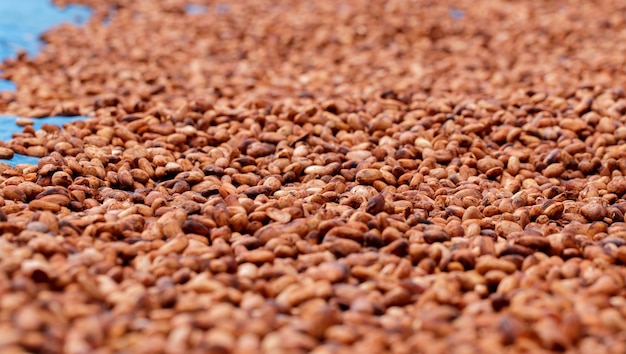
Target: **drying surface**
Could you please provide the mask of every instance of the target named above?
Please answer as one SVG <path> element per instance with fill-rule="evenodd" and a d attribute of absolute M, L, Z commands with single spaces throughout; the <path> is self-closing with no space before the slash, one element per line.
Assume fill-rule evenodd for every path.
<path fill-rule="evenodd" d="M 0 2 L 0 51 L 0 61 L 17 56 L 21 51 L 32 57 L 37 54 L 42 44 L 38 37 L 48 29 L 62 23 L 71 23 L 79 25 L 85 22 L 91 12 L 84 6 L 71 5 L 61 8 L 56 7 L 48 0 L 30 0 L 17 2 L 6 1 Z M 13 133 L 23 131 L 20 127 L 15 124 L 17 117 L 0 115 L 0 141 L 6 141 L 10 139 Z M 8 163 L 12 165 L 23 163 L 37 164 L 39 158 L 13 154 Z M 37 119 L 34 128 L 39 129 L 42 124 L 57 124 L 69 121 L 55 117 Z M 7 91 L 15 91 L 15 84 L 11 81 L 0 79 L 0 92 Z M 2 159 L 8 159 L 11 155 L 1 154 Z M 85 117 L 76 117 L 76 119 Z"/>
<path fill-rule="evenodd" d="M 37 130 L 29 124 L 0 150 L 42 157 L 37 165 L 0 166 L 0 345 L 3 351 L 65 352 L 330 353 L 515 353 L 519 352 L 626 353 L 626 200 L 626 92 L 626 7 L 621 1 L 454 1 L 310 1 L 169 1 L 80 0 L 93 7 L 93 16 L 84 27 L 59 26 L 43 36 L 47 44 L 39 55 L 6 60 L 0 67 L 5 78 L 17 83 L 16 93 L 0 93 L 0 112 L 17 116 L 92 115 L 93 119 Z"/>

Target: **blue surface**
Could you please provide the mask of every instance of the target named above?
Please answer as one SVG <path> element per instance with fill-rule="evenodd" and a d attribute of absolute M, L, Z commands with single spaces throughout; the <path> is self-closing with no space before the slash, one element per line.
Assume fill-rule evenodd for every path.
<path fill-rule="evenodd" d="M 16 124 L 16 119 L 19 117 L 4 115 L 0 115 L 0 140 L 6 141 L 12 138 L 12 134 L 16 133 L 20 133 L 23 131 L 23 127 L 21 127 Z M 60 126 L 66 123 L 74 121 L 87 119 L 90 117 L 80 116 L 64 117 L 58 116 L 53 117 L 39 118 L 31 118 L 33 121 L 33 127 L 35 131 L 40 130 L 44 124 L 48 124 Z"/>
<path fill-rule="evenodd" d="M 230 5 L 228 4 L 217 4 L 215 10 L 217 14 L 225 14 L 230 12 Z"/>
<path fill-rule="evenodd" d="M 190 4 L 186 6 L 186 13 L 190 15 L 198 15 L 205 14 L 207 11 L 207 6 L 204 5 Z"/>
<path fill-rule="evenodd" d="M 39 158 L 25 155 L 18 154 L 14 154 L 14 157 L 10 160 L 0 160 L 1 163 L 7 163 L 12 166 L 14 166 L 20 164 L 28 164 L 35 165 L 39 162 Z"/>
<path fill-rule="evenodd" d="M 25 50 L 31 57 L 37 54 L 43 44 L 39 39 L 43 33 L 53 27 L 62 23 L 70 23 L 78 25 L 84 24 L 91 14 L 91 10 L 85 6 L 71 5 L 62 9 L 52 5 L 51 0 L 0 0 L 0 61 L 15 57 L 19 50 Z M 11 139 L 13 133 L 22 132 L 23 128 L 16 125 L 14 120 L 18 117 L 0 116 L 0 140 L 5 141 Z M 34 119 L 34 129 L 39 130 L 43 124 L 61 125 L 68 122 L 87 118 L 85 117 L 50 117 L 46 118 Z M 16 154 L 12 160 L 0 160 L 13 165 L 24 163 L 33 164 L 38 162 L 38 158 Z M 16 87 L 14 83 L 0 79 L 0 91 L 15 91 Z"/>
<path fill-rule="evenodd" d="M 18 117 L 4 115 L 0 115 L 0 140 L 7 141 L 12 138 L 12 134 L 16 133 L 20 133 L 23 131 L 23 127 L 18 126 L 15 122 Z M 33 118 L 33 127 L 36 131 L 42 128 L 43 124 L 51 124 L 59 126 L 77 120 L 87 119 L 90 117 L 78 116 L 72 117 L 57 117 L 37 118 Z M 0 159 L 0 163 L 7 163 L 13 166 L 20 164 L 37 164 L 40 158 L 17 154 L 16 153 L 11 160 L 4 160 Z"/>
<path fill-rule="evenodd" d="M 452 19 L 456 20 L 460 20 L 464 18 L 465 16 L 464 10 L 463 12 L 462 10 L 452 7 L 450 8 L 449 9 L 449 15 Z"/>
<path fill-rule="evenodd" d="M 61 9 L 52 5 L 50 0 L 0 0 L 0 45 L 0 60 L 16 56 L 18 49 L 25 49 L 31 57 L 38 52 L 41 42 L 39 39 L 40 35 L 50 28 L 62 23 L 84 24 L 89 17 L 91 13 L 90 9 L 83 6 L 71 5 Z"/>
<path fill-rule="evenodd" d="M 16 89 L 16 85 L 12 82 L 7 80 L 1 79 L 0 80 L 0 92 L 5 91 L 9 91 L 14 92 Z"/>

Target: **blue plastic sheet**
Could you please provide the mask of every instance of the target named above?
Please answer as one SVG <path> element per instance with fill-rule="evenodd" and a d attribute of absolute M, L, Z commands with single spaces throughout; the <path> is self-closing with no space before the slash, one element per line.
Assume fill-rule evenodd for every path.
<path fill-rule="evenodd" d="M 41 44 L 39 38 L 42 33 L 51 28 L 62 23 L 84 24 L 90 16 L 91 12 L 89 8 L 83 6 L 71 5 L 62 9 L 52 5 L 50 0 L 30 0 L 14 1 L 2 0 L 0 3 L 0 24 L 0 60 L 15 56 L 20 49 L 25 49 L 31 57 L 38 52 Z"/>
<path fill-rule="evenodd" d="M 192 4 L 190 4 L 186 6 L 186 13 L 189 15 L 201 15 L 207 12 L 207 7 L 204 5 Z"/>
<path fill-rule="evenodd" d="M 450 8 L 449 9 L 449 15 L 452 19 L 456 20 L 460 20 L 464 18 L 465 16 L 464 10 L 463 12 L 462 10 L 452 7 Z"/>
<path fill-rule="evenodd" d="M 35 165 L 39 162 L 39 158 L 25 155 L 18 154 L 14 154 L 14 157 L 10 160 L 0 160 L 0 162 L 10 164 L 11 166 L 15 166 L 21 164 L 28 164 Z"/>
<path fill-rule="evenodd" d="M 0 115 L 0 140 L 5 141 L 11 139 L 14 133 L 19 133 L 23 131 L 23 127 L 21 127 L 16 124 L 16 119 L 19 117 L 4 115 Z M 56 125 L 62 127 L 63 124 L 78 120 L 87 119 L 90 117 L 79 116 L 65 117 L 57 117 L 33 118 L 33 126 L 35 131 L 36 131 L 42 128 L 43 124 L 47 124 Z"/>
<path fill-rule="evenodd" d="M 70 23 L 78 25 L 84 24 L 91 14 L 91 10 L 83 6 L 71 5 L 62 9 L 52 5 L 51 0 L 30 0 L 16 1 L 0 0 L 0 61 L 15 57 L 20 50 L 25 50 L 29 56 L 35 56 L 43 44 L 39 38 L 47 30 L 62 23 Z M 24 129 L 15 124 L 16 117 L 4 116 L 0 115 L 0 140 L 5 141 L 11 139 L 13 133 L 20 132 Z M 87 117 L 50 117 L 46 118 L 35 119 L 34 127 L 37 131 L 44 124 L 52 124 L 60 126 L 65 123 L 79 119 L 83 119 Z M 12 165 L 24 163 L 36 164 L 39 159 L 34 157 L 25 156 L 16 154 L 12 161 L 0 160 L 0 162 L 6 162 Z M 0 91 L 15 91 L 16 87 L 14 83 L 0 79 Z"/>
<path fill-rule="evenodd" d="M 21 133 L 24 128 L 19 126 L 15 123 L 18 117 L 5 115 L 0 115 L 0 140 L 7 141 L 11 139 L 14 133 Z M 57 117 L 35 118 L 33 120 L 33 127 L 36 131 L 42 128 L 43 124 L 50 124 L 59 126 L 77 120 L 87 119 L 90 117 L 78 116 L 71 117 Z M 13 166 L 20 164 L 37 164 L 40 158 L 17 154 L 10 160 L 0 160 L 0 163 L 7 163 Z"/>
<path fill-rule="evenodd" d="M 5 91 L 11 91 L 11 92 L 15 91 L 16 87 L 16 86 L 13 82 L 6 80 L 0 79 L 0 92 Z"/>

